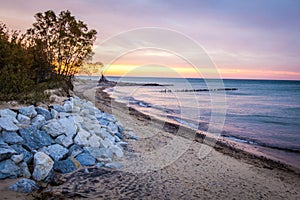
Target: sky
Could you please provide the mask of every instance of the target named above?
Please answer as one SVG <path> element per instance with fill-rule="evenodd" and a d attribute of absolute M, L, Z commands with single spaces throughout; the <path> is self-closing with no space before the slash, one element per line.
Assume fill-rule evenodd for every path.
<path fill-rule="evenodd" d="M 0 20 L 10 28 L 24 31 L 31 26 L 34 21 L 34 13 L 43 12 L 50 9 L 57 13 L 67 9 L 79 19 L 87 23 L 89 27 L 97 30 L 97 40 L 94 48 L 95 54 L 93 61 L 101 61 L 107 66 L 104 74 L 111 75 L 150 76 L 173 77 L 235 78 L 260 79 L 279 79 L 300 80 L 300 1 L 294 0 L 253 0 L 249 1 L 227 0 L 190 0 L 182 1 L 176 0 L 170 1 L 164 0 L 112 0 L 108 1 L 104 0 L 42 0 L 0 0 Z"/>

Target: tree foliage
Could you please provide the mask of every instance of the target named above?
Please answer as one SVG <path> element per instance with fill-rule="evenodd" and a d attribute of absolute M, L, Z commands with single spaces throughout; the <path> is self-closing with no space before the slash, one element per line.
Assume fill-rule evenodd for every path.
<path fill-rule="evenodd" d="M 92 47 L 96 37 L 96 30 L 89 30 L 86 24 L 72 16 L 70 11 L 62 11 L 58 16 L 51 10 L 44 13 L 37 13 L 35 16 L 36 21 L 32 28 L 28 29 L 26 33 L 22 35 L 16 31 L 9 31 L 5 24 L 0 23 L 0 100 L 20 99 L 25 100 L 31 97 L 43 96 L 43 91 L 47 89 L 57 87 L 72 88 L 70 81 L 70 77 L 77 73 L 82 63 L 92 55 Z"/>
<path fill-rule="evenodd" d="M 77 73 L 84 60 L 93 55 L 92 54 L 92 47 L 95 40 L 97 32 L 94 30 L 89 30 L 86 24 L 79 20 L 76 20 L 74 16 L 71 15 L 70 11 L 63 11 L 57 16 L 53 11 L 49 10 L 44 13 L 37 13 L 35 16 L 36 21 L 33 25 L 33 28 L 29 29 L 27 33 L 31 40 L 35 45 L 39 43 L 45 47 L 45 53 L 48 59 L 48 63 L 51 63 L 55 70 L 59 75 L 72 76 Z"/>

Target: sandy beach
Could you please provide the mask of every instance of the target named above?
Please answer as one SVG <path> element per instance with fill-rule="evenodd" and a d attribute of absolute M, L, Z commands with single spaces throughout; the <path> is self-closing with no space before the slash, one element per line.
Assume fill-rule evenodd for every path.
<path fill-rule="evenodd" d="M 130 199 L 134 198 L 143 199 L 299 199 L 300 178 L 298 170 L 251 156 L 225 147 L 221 148 L 217 144 L 215 149 L 197 142 L 169 133 L 172 131 L 166 129 L 144 116 L 128 110 L 125 106 L 111 101 L 103 91 L 96 87 L 96 82 L 82 80 L 75 82 L 75 94 L 95 102 L 97 107 L 107 112 L 112 112 L 125 127 L 137 134 L 140 140 L 136 141 L 130 141 L 122 161 L 124 166 L 119 170 L 90 168 L 88 174 L 82 170 L 60 177 L 61 185 L 49 187 L 43 197 L 58 198 L 69 198 L 122 199 Z M 210 152 L 205 156 L 201 156 L 199 149 Z M 167 144 L 177 144 L 172 146 Z"/>

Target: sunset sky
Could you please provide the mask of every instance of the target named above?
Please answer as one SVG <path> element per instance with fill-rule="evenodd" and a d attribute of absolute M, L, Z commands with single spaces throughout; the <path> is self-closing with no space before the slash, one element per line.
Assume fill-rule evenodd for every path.
<path fill-rule="evenodd" d="M 98 30 L 97 40 L 95 46 L 95 56 L 93 61 L 100 61 L 105 62 L 112 58 L 110 54 L 119 57 L 107 68 L 106 75 L 157 76 L 167 77 L 179 75 L 186 77 L 199 77 L 194 68 L 185 56 L 184 51 L 193 51 L 182 43 L 181 36 L 196 42 L 203 48 L 216 66 L 221 77 L 226 78 L 275 79 L 293 79 L 300 80 L 300 0 L 253 0 L 249 1 L 227 0 L 183 1 L 175 0 L 171 1 L 155 0 L 132 0 L 128 1 L 116 0 L 66 0 L 62 1 L 54 0 L 0 0 L 0 20 L 10 28 L 25 31 L 34 21 L 34 14 L 51 9 L 57 12 L 69 9 L 73 15 L 85 22 L 89 27 Z M 114 37 L 134 29 L 140 29 L 144 27 L 155 27 L 173 32 L 177 37 L 167 36 L 163 34 L 154 36 L 162 41 L 168 40 L 174 48 L 179 49 L 183 46 L 182 55 L 167 48 L 162 48 L 158 45 L 139 37 L 119 37 L 124 40 L 114 41 L 110 48 L 101 49 L 102 43 Z M 212 65 L 197 66 L 201 72 L 209 72 Z M 146 46 L 158 48 L 147 49 Z M 145 49 L 138 49 L 141 45 Z M 126 53 L 118 55 L 118 52 Z"/>

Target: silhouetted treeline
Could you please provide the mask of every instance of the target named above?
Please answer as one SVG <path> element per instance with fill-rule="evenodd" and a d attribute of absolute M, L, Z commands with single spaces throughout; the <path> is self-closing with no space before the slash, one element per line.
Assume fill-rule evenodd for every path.
<path fill-rule="evenodd" d="M 72 16 L 70 11 L 63 11 L 56 15 L 53 11 L 49 10 L 44 13 L 37 13 L 35 16 L 36 21 L 33 25 L 33 27 L 29 29 L 23 34 L 17 31 L 10 31 L 5 24 L 0 23 L 0 100 L 12 100 L 35 101 L 45 98 L 44 90 L 48 89 L 61 87 L 67 90 L 73 86 L 70 81 L 72 76 L 77 73 L 84 60 L 89 59 L 92 55 L 92 47 L 98 33 L 94 30 L 89 30 L 86 24 Z"/>

